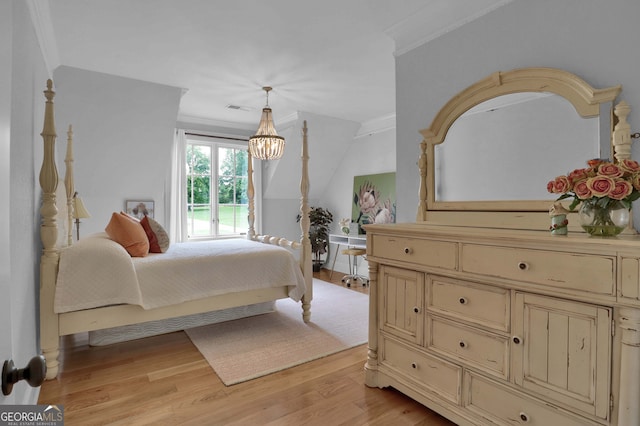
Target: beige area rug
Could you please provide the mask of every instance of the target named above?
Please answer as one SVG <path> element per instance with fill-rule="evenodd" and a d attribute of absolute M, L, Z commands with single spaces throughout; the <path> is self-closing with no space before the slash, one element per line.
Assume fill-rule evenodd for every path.
<path fill-rule="evenodd" d="M 314 294 L 311 306 L 311 322 L 303 323 L 301 304 L 285 298 L 276 302 L 276 312 L 186 330 L 187 335 L 209 363 L 224 384 L 228 386 L 259 377 L 342 351 L 367 342 L 368 334 L 368 295 L 319 280 L 314 278 Z"/>

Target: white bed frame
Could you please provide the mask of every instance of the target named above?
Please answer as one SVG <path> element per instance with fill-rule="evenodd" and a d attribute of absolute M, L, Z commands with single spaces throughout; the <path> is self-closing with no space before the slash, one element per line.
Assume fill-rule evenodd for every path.
<path fill-rule="evenodd" d="M 54 299 L 59 259 L 56 191 L 59 181 L 55 158 L 56 129 L 54 121 L 53 82 L 48 79 L 47 84 L 44 123 L 42 134 L 44 142 L 44 156 L 39 178 L 42 190 L 41 223 L 41 237 L 43 248 L 40 264 L 40 343 L 47 367 L 46 380 L 57 377 L 59 366 L 58 358 L 60 336 L 188 315 L 271 301 L 288 297 L 287 286 L 233 293 L 182 303 L 176 305 L 148 310 L 136 305 L 119 305 L 58 314 L 54 313 Z M 255 209 L 252 159 L 249 155 L 248 185 L 249 211 L 248 217 L 249 225 L 248 239 L 289 248 L 300 251 L 299 260 L 306 288 L 302 301 L 302 317 L 305 322 L 310 321 L 310 304 L 313 295 L 311 246 L 308 234 L 310 224 L 309 217 L 308 192 L 309 186 L 308 165 L 307 127 L 305 120 L 303 128 L 301 194 L 301 240 L 297 242 L 266 235 L 255 235 Z M 74 194 L 72 133 L 70 128 L 65 162 L 67 168 L 64 181 L 66 187 L 68 222 L 72 214 L 72 198 Z"/>

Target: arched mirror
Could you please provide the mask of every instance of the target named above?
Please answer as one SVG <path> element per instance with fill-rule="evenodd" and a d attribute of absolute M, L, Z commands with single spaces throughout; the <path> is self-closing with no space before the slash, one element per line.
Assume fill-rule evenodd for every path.
<path fill-rule="evenodd" d="M 528 68 L 504 72 L 497 72 L 467 88 L 449 101 L 435 117 L 430 127 L 421 131 L 423 138 L 420 161 L 421 184 L 418 220 L 470 226 L 491 226 L 524 229 L 539 229 L 548 225 L 548 210 L 556 197 L 546 191 L 546 183 L 556 176 L 584 166 L 586 161 L 593 158 L 613 158 L 612 131 L 613 103 L 622 86 L 596 90 L 571 72 L 548 68 Z"/>

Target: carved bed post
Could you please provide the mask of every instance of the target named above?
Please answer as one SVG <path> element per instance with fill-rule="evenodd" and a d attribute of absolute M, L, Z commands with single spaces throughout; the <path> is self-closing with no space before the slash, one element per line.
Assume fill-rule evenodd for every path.
<path fill-rule="evenodd" d="M 73 200 L 75 193 L 73 163 L 73 135 L 72 126 L 69 125 L 67 136 L 67 143 L 65 160 L 64 161 L 66 166 L 64 182 L 65 186 L 67 201 L 67 245 L 70 246 L 73 244 L 73 221 L 74 209 Z"/>
<path fill-rule="evenodd" d="M 54 118 L 53 100 L 55 93 L 52 89 L 52 80 L 48 79 L 47 84 L 47 89 L 44 93 L 47 100 L 45 106 L 44 126 L 41 135 L 44 141 L 44 155 L 39 177 L 40 185 L 42 189 L 41 224 L 40 232 L 43 249 L 40 261 L 40 337 L 41 347 L 47 365 L 46 379 L 51 379 L 56 377 L 58 370 L 59 338 L 58 329 L 58 319 L 53 310 L 53 303 L 59 255 L 56 245 L 57 241 L 57 222 L 56 191 L 58 183 L 58 174 L 55 162 L 55 148 L 56 134 Z"/>
<path fill-rule="evenodd" d="M 303 130 L 302 151 L 301 155 L 302 163 L 302 173 L 300 186 L 301 194 L 301 205 L 300 210 L 301 218 L 300 222 L 301 234 L 301 241 L 302 245 L 300 258 L 301 266 L 305 282 L 306 290 L 302 300 L 303 318 L 304 322 L 309 322 L 311 313 L 310 310 L 310 304 L 313 297 L 313 287 L 312 282 L 313 278 L 311 258 L 311 245 L 309 237 L 310 220 L 309 217 L 310 208 L 308 202 L 309 184 L 308 163 L 309 157 L 308 152 L 307 129 L 307 123 L 304 119 L 303 126 Z"/>
<path fill-rule="evenodd" d="M 247 149 L 248 179 L 247 191 L 248 201 L 248 231 L 247 238 L 250 240 L 254 240 L 256 236 L 255 229 L 255 193 L 253 175 L 253 168 L 251 152 Z"/>

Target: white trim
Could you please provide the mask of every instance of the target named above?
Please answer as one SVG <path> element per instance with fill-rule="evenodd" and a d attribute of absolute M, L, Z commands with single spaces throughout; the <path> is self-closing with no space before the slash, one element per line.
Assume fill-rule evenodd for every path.
<path fill-rule="evenodd" d="M 274 124 L 277 128 L 281 126 L 285 128 L 291 127 L 293 123 L 298 121 L 300 118 L 300 114 L 297 110 L 296 112 L 290 114 L 282 118 L 276 122 L 274 120 Z"/>
<path fill-rule="evenodd" d="M 219 120 L 203 117 L 190 116 L 183 114 L 179 114 L 177 121 L 184 124 L 193 124 L 204 125 L 212 127 L 218 127 L 236 129 L 248 131 L 256 131 L 259 122 L 252 124 Z"/>
<path fill-rule="evenodd" d="M 394 52 L 394 56 L 399 56 L 462 26 L 513 1 L 514 0 L 499 0 L 486 7 L 479 10 L 472 14 L 451 23 L 445 27 L 435 32 L 431 32 L 430 27 L 423 25 L 427 17 L 433 13 L 433 5 L 425 7 L 403 20 L 398 22 L 383 32 L 395 41 L 396 47 Z M 470 0 L 472 3 L 478 0 Z"/>
<path fill-rule="evenodd" d="M 248 151 L 246 140 L 242 140 L 236 135 L 230 135 L 231 140 L 226 138 L 220 134 L 215 134 L 207 135 L 211 132 L 198 132 L 198 134 L 190 134 L 189 130 L 184 130 L 186 146 L 195 143 L 200 143 L 214 148 L 219 147 L 224 147 L 237 150 L 243 150 Z M 254 186 L 254 199 L 256 214 L 261 214 L 262 208 L 262 173 L 261 168 L 255 169 L 256 161 L 252 158 L 254 166 L 253 172 Z M 246 236 L 248 232 L 239 234 L 220 234 L 219 221 L 216 221 L 214 233 L 210 235 L 199 235 L 187 236 L 186 241 L 190 241 L 231 238 L 237 238 L 240 236 Z M 217 182 L 219 182 L 218 169 L 220 159 L 216 150 L 212 155 L 211 159 L 215 158 L 216 166 L 211 168 L 211 177 L 212 181 L 216 182 L 216 193 L 211 196 L 211 200 L 215 203 L 216 208 L 219 204 L 217 189 Z M 261 216 L 258 216 L 257 229 L 260 229 L 262 224 Z M 187 234 L 189 234 L 190 224 L 187 224 Z"/>
<path fill-rule="evenodd" d="M 31 0 L 27 0 L 26 3 L 28 7 L 33 25 L 48 73 L 49 78 L 53 78 L 53 71 L 61 64 L 51 18 L 49 5 L 49 1 Z"/>
<path fill-rule="evenodd" d="M 397 114 L 393 113 L 388 115 L 380 117 L 376 119 L 365 122 L 362 123 L 357 133 L 354 137 L 354 139 L 357 139 L 397 128 L 396 127 L 396 115 Z"/>
<path fill-rule="evenodd" d="M 247 148 L 248 144 L 248 137 L 241 135 L 227 134 L 218 132 L 204 131 L 188 129 L 182 129 L 185 131 L 186 139 L 197 140 L 201 140 L 207 142 L 211 142 L 211 138 L 212 139 L 220 140 L 216 143 L 229 144 L 234 145 L 234 148 L 237 145 L 241 145 Z"/>

